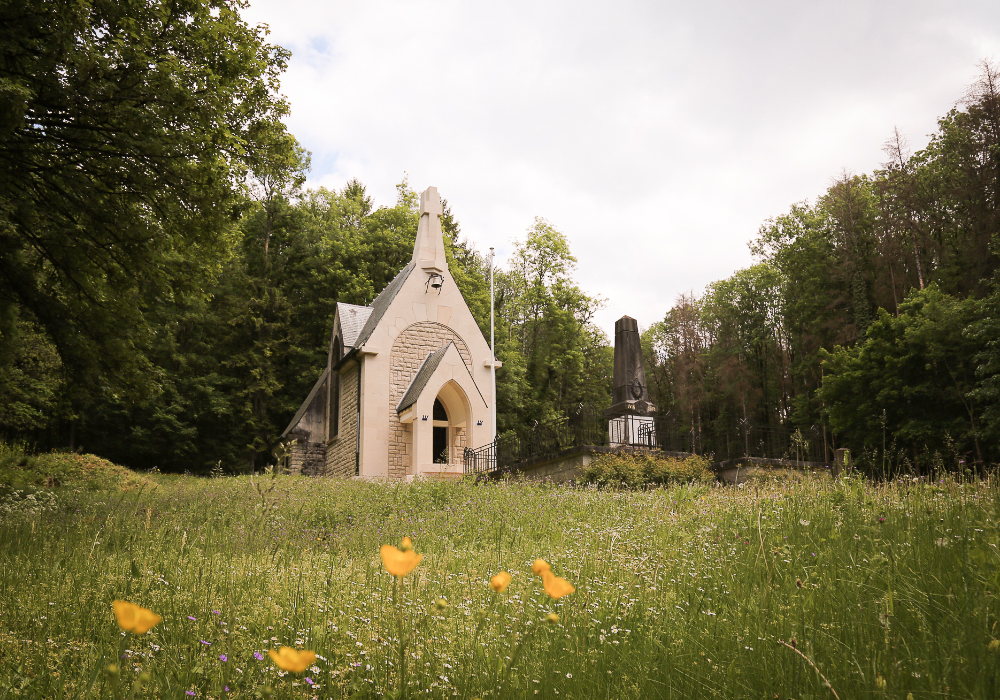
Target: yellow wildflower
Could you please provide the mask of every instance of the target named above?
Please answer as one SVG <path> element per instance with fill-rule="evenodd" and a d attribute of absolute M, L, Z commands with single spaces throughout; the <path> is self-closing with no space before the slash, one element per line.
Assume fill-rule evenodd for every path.
<path fill-rule="evenodd" d="M 113 603 L 114 612 L 119 626 L 124 630 L 139 634 L 144 634 L 163 619 L 160 616 L 147 609 L 126 601 L 116 600 Z"/>
<path fill-rule="evenodd" d="M 506 591 L 512 579 L 511 575 L 505 571 L 501 571 L 490 579 L 490 586 L 496 593 L 502 593 Z"/>
<path fill-rule="evenodd" d="M 547 562 L 540 558 L 535 560 L 532 566 L 532 571 L 537 575 L 542 576 L 544 571 L 549 571 L 551 567 Z"/>
<path fill-rule="evenodd" d="M 282 670 L 299 673 L 305 670 L 315 662 L 316 654 L 312 651 L 305 650 L 299 651 L 291 647 L 283 646 L 277 652 L 273 649 L 269 650 L 269 655 L 277 666 Z"/>
<path fill-rule="evenodd" d="M 407 537 L 402 540 L 401 549 L 390 545 L 383 545 L 380 550 L 381 557 L 386 570 L 391 574 L 400 578 L 405 576 L 417 566 L 424 556 L 416 553 L 413 549 L 411 540 Z"/>
<path fill-rule="evenodd" d="M 549 624 L 557 624 L 559 621 L 559 616 L 555 613 L 550 613 L 546 616 L 545 621 Z"/>
<path fill-rule="evenodd" d="M 565 579 L 554 575 L 550 570 L 546 570 L 542 574 L 543 583 L 545 592 L 553 598 L 557 599 L 574 592 L 575 588 Z"/>

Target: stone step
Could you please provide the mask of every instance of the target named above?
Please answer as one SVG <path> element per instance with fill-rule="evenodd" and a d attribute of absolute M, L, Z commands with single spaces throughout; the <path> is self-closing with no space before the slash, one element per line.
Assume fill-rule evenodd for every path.
<path fill-rule="evenodd" d="M 461 480 L 464 474 L 460 472 L 447 471 L 449 472 L 439 471 L 441 472 L 421 472 L 418 477 L 442 481 L 455 480 Z"/>

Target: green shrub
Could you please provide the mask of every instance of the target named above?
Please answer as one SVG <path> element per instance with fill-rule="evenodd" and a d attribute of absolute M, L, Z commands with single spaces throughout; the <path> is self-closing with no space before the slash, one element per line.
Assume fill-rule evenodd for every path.
<path fill-rule="evenodd" d="M 59 452 L 52 452 L 35 455 L 30 454 L 25 446 L 21 444 L 0 442 L 0 485 L 13 489 L 30 489 L 36 487 L 68 486 L 93 490 L 130 490 L 148 483 L 147 479 L 126 468 L 94 455 Z"/>
<path fill-rule="evenodd" d="M 695 454 L 685 458 L 668 457 L 654 453 L 637 452 L 631 453 L 602 454 L 583 469 L 583 477 L 586 482 L 604 485 L 622 485 L 633 487 L 652 485 L 686 483 L 709 483 L 715 480 L 715 476 L 708 468 L 709 461 Z"/>

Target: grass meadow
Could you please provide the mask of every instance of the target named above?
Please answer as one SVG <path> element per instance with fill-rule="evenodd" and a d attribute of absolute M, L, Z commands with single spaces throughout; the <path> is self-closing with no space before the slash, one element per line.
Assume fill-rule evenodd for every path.
<path fill-rule="evenodd" d="M 0 518 L 0 698 L 191 698 L 611 698 L 997 698 L 1000 489 L 988 481 L 909 480 L 876 485 L 858 478 L 774 482 L 735 487 L 686 486 L 628 491 L 508 482 L 383 484 L 280 476 L 204 478 L 153 475 L 124 489 L 55 487 L 20 508 L 9 505 Z M 383 570 L 378 547 L 408 536 L 424 559 L 402 582 Z M 111 610 L 115 598 L 130 601 L 161 614 L 162 622 L 141 637 L 121 631 Z M 301 674 L 277 670 L 266 651 L 284 645 L 316 651 L 316 663 Z M 547 596 L 530 566 L 540 556 L 577 591 L 556 601 Z M 504 569 L 514 578 L 504 594 L 491 591 L 488 578 Z"/>

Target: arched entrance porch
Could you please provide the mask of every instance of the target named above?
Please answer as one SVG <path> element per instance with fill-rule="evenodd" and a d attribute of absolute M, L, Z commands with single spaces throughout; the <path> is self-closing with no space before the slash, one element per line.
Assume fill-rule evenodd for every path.
<path fill-rule="evenodd" d="M 461 471 L 463 453 L 468 441 L 468 427 L 470 412 L 469 401 L 462 388 L 455 381 L 449 381 L 443 385 L 434 399 L 431 424 L 432 440 L 432 462 L 439 470 L 443 471 L 456 468 Z"/>

